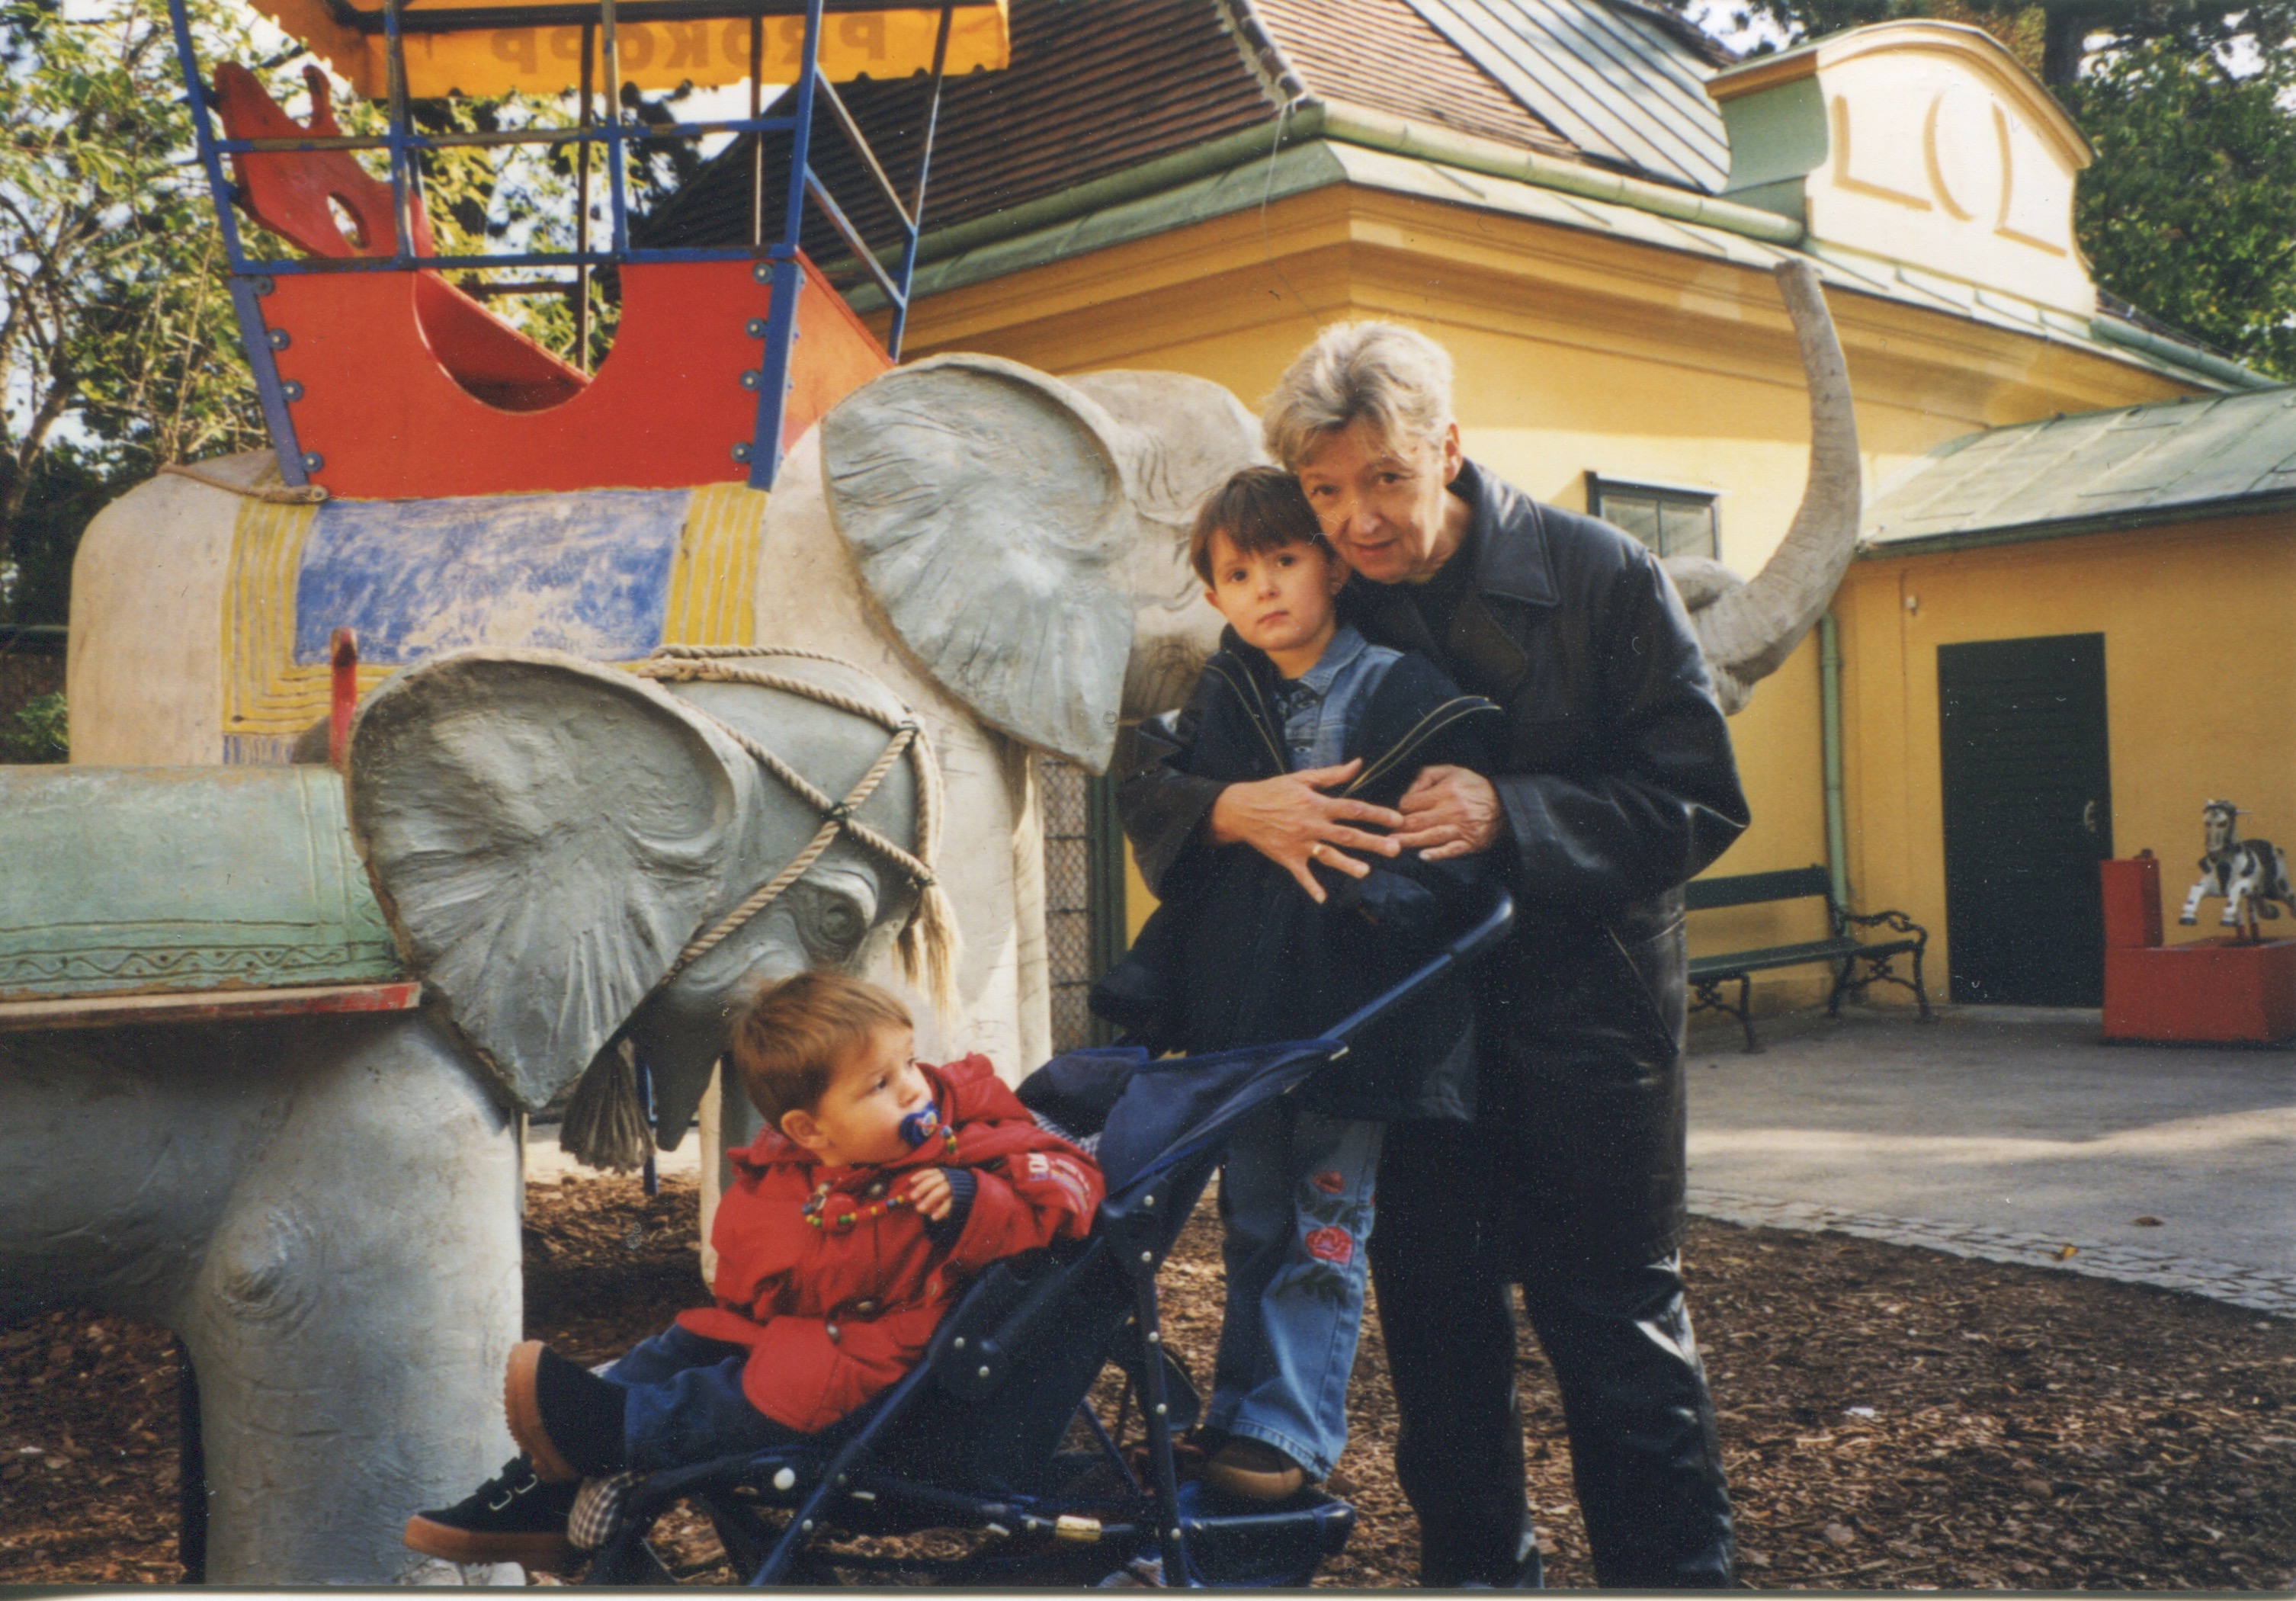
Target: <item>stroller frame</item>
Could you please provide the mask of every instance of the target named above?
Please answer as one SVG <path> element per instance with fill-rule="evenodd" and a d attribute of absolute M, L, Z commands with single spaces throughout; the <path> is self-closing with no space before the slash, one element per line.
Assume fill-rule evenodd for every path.
<path fill-rule="evenodd" d="M 1483 918 L 1411 974 L 1314 1041 L 1136 1064 L 1135 1077 L 1256 1055 L 1266 1058 L 1234 1094 L 1107 1195 L 1091 1236 L 1068 1248 L 994 1263 L 942 1321 L 918 1365 L 875 1400 L 824 1433 L 791 1444 L 652 1474 L 636 1484 L 581 1583 L 624 1586 L 676 1582 L 646 1539 L 657 1519 L 679 1499 L 697 1501 L 710 1518 L 730 1564 L 754 1586 L 834 1582 L 834 1568 L 929 1575 L 947 1583 L 1092 1582 L 1130 1564 L 1150 1569 L 1144 1583 L 1302 1586 L 1352 1532 L 1353 1507 L 1312 1489 L 1272 1507 L 1233 1513 L 1179 1478 L 1173 1444 L 1200 1410 L 1186 1374 L 1164 1351 L 1156 1275 L 1218 1163 L 1235 1123 L 1348 1054 L 1352 1040 L 1431 980 L 1477 957 L 1507 933 L 1514 908 L 1501 891 Z M 958 1557 L 895 1557 L 820 1551 L 822 1539 L 955 1528 L 991 1535 L 990 1548 Z M 1146 1474 L 1137 1472 L 1089 1403 L 1090 1387 L 1111 1359 L 1127 1371 L 1146 1424 Z M 988 1488 L 948 1484 L 947 1466 L 968 1455 Z M 1059 1446 L 1079 1420 L 1094 1439 L 1091 1451 L 1062 1451 Z M 1001 1395 L 1003 1412 L 969 1411 Z"/>

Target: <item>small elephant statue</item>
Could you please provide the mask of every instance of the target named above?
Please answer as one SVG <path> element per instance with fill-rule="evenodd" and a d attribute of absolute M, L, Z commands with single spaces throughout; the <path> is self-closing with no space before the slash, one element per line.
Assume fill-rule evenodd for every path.
<path fill-rule="evenodd" d="M 2237 818 L 2241 810 L 2229 800 L 2210 800 L 2203 806 L 2205 854 L 2198 863 L 2202 875 L 2190 889 L 2178 919 L 2180 925 L 2194 925 L 2202 899 L 2218 896 L 2226 900 L 2220 924 L 2241 931 L 2245 940 L 2253 943 L 2261 938 L 2257 918 L 2277 919 L 2283 903 L 2296 916 L 2296 892 L 2292 892 L 2284 850 L 2266 840 L 2237 838 Z"/>
<path fill-rule="evenodd" d="M 939 774 L 906 708 L 865 672 L 807 655 L 648 663 L 667 683 L 550 652 L 479 649 L 444 656 L 392 677 L 359 710 L 344 781 L 316 768 L 0 768 L 0 905 L 62 904 L 72 917 L 103 915 L 59 883 L 159 839 L 184 866 L 161 912 L 189 918 L 234 874 L 300 875 L 355 843 L 402 964 L 423 983 L 421 1009 L 376 1014 L 0 1032 L 0 1316 L 79 1304 L 158 1321 L 183 1338 L 196 1370 L 209 1496 L 208 1576 L 226 1584 L 385 1583 L 421 1563 L 399 1540 L 412 1510 L 453 1502 L 512 1454 L 498 1398 L 505 1354 L 521 1334 L 519 1112 L 537 1109 L 627 1037 L 647 1056 L 668 1098 L 692 1108 L 749 987 L 808 966 L 879 967 L 906 936 L 918 963 Z M 809 850 L 814 858 L 754 915 L 730 917 Z M 875 782 L 826 841 L 820 797 L 849 801 L 875 768 Z M 354 866 L 320 898 L 364 892 Z M 808 798 L 755 752 L 761 749 L 816 792 Z"/>

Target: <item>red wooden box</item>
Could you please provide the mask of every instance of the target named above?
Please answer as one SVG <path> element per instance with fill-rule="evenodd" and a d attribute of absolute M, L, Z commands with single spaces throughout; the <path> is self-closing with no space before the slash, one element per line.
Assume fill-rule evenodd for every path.
<path fill-rule="evenodd" d="M 2163 924 L 2158 859 L 2147 854 L 2136 858 L 2100 861 L 2105 945 L 2109 948 L 2156 947 L 2162 943 Z"/>
<path fill-rule="evenodd" d="M 2106 1039 L 2267 1044 L 2296 1037 L 2296 939 L 2237 945 L 2227 936 L 2182 946 L 2109 948 L 2105 949 L 2103 1033 Z"/>

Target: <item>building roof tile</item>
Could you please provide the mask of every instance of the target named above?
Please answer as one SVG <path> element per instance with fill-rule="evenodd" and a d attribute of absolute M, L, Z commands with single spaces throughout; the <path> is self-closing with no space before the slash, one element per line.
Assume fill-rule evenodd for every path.
<path fill-rule="evenodd" d="M 1310 92 L 1558 155 L 1576 154 L 1576 149 L 1468 56 L 1452 45 L 1411 0 L 1354 0 L 1341 7 L 1323 0 L 1249 0 L 1273 40 Z"/>
<path fill-rule="evenodd" d="M 1308 94 L 1446 127 L 1564 160 L 1587 160 L 1668 183 L 1718 192 L 1726 168 L 1718 111 L 1697 87 L 1717 59 L 1691 26 L 1667 10 L 1632 0 L 1128 0 L 1119 5 L 1010 0 L 1011 67 L 948 81 L 937 134 L 925 214 L 931 230 L 965 222 L 1280 118 L 1289 90 L 1277 75 L 1286 68 Z M 718 244 L 749 240 L 751 162 L 746 141 L 731 147 L 633 229 L 649 245 Z M 897 185 L 914 172 L 926 94 L 921 79 L 846 85 L 841 94 Z M 826 118 L 816 123 L 815 168 L 869 239 L 881 245 L 898 236 L 894 220 Z M 844 254 L 827 225 L 809 220 L 807 244 L 817 260 Z M 784 161 L 768 158 L 764 212 L 777 217 Z"/>

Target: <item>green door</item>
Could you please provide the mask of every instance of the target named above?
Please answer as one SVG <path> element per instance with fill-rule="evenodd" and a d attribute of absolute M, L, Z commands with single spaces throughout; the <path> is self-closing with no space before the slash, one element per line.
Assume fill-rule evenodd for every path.
<path fill-rule="evenodd" d="M 2085 634 L 1940 646 L 1938 653 L 1947 914 L 1951 996 L 1956 1002 L 2093 1007 L 2102 1003 L 2103 943 L 2099 861 L 2112 854 L 2103 635 Z"/>

